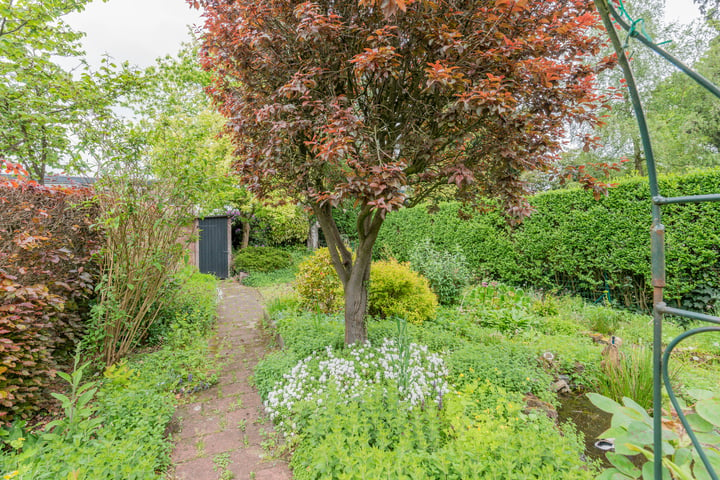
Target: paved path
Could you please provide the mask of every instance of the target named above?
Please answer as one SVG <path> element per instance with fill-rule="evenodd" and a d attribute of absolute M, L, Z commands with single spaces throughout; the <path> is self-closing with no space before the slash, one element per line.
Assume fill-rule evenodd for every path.
<path fill-rule="evenodd" d="M 248 381 L 254 367 L 266 350 L 268 341 L 263 335 L 258 324 L 263 315 L 263 309 L 257 291 L 233 281 L 226 281 L 221 284 L 221 295 L 217 332 L 212 347 L 226 364 L 219 376 L 219 381 L 214 387 L 188 398 L 188 402 L 177 409 L 174 423 L 177 427 L 174 436 L 176 443 L 172 456 L 175 472 L 169 476 L 174 480 L 290 480 L 292 476 L 286 463 L 276 459 L 268 459 L 271 455 L 260 445 L 273 436 L 270 422 L 263 415 L 263 409 L 260 397 Z"/>

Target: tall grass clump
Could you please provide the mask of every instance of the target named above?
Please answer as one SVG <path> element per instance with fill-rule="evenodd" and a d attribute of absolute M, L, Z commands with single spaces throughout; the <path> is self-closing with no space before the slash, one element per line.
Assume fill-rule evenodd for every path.
<path fill-rule="evenodd" d="M 602 362 L 600 374 L 598 380 L 598 391 L 603 395 L 621 402 L 623 397 L 630 397 L 644 408 L 651 409 L 653 400 L 653 365 L 651 348 L 643 346 L 633 346 L 627 350 L 619 354 L 616 359 L 609 356 Z"/>

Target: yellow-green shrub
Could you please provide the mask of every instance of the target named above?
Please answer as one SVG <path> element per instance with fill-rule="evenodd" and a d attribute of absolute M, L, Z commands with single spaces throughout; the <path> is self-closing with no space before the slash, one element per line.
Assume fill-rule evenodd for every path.
<path fill-rule="evenodd" d="M 342 286 L 332 263 L 328 248 L 320 248 L 312 255 L 303 261 L 298 267 L 295 286 L 296 290 L 300 296 L 302 305 L 314 309 L 318 309 L 326 314 L 341 311 L 344 303 L 344 294 Z"/>
<path fill-rule="evenodd" d="M 395 316 L 403 318 L 412 323 L 419 324 L 426 320 L 434 317 L 438 304 L 437 296 L 431 290 L 427 279 L 410 269 L 409 263 L 400 263 L 395 260 L 373 262 L 371 268 L 371 276 L 369 288 L 369 313 L 383 317 L 390 317 Z"/>

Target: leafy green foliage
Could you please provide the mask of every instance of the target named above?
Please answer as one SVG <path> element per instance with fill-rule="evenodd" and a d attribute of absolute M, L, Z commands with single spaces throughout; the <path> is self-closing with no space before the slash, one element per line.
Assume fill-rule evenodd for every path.
<path fill-rule="evenodd" d="M 279 206 L 268 206 L 258 209 L 250 225 L 250 243 L 257 245 L 275 246 L 290 245 L 304 242 L 307 238 L 309 226 L 308 214 L 299 206 L 292 204 L 287 204 Z"/>
<path fill-rule="evenodd" d="M 143 340 L 169 298 L 164 292 L 165 286 L 179 268 L 186 253 L 189 240 L 188 230 L 194 218 L 193 210 L 182 184 L 170 178 L 148 182 L 143 167 L 136 158 L 130 157 L 116 162 L 95 185 L 94 201 L 100 210 L 98 224 L 105 240 L 101 250 L 102 281 L 99 286 L 99 302 L 93 307 L 90 334 L 84 340 L 88 352 L 108 365 L 116 363 Z"/>
<path fill-rule="evenodd" d="M 476 381 L 482 384 L 488 382 L 512 392 L 523 394 L 532 393 L 545 400 L 550 400 L 548 388 L 553 378 L 541 369 L 534 353 L 530 348 L 521 345 L 505 344 L 497 345 L 469 345 L 450 354 L 447 358 L 449 368 L 456 384 L 461 386 Z"/>
<path fill-rule="evenodd" d="M 432 291 L 427 280 L 417 273 L 412 271 L 408 265 L 392 260 L 375 262 L 371 265 L 370 282 L 368 289 L 368 314 L 375 315 L 385 318 L 392 317 L 398 317 L 417 324 L 429 319 L 434 318 L 437 307 L 437 297 Z"/>
<path fill-rule="evenodd" d="M 439 411 L 434 403 L 412 410 L 403 409 L 392 392 L 372 391 L 362 397 L 362 401 L 346 403 L 329 401 L 326 407 L 312 415 L 312 422 L 303 432 L 291 461 L 294 478 L 300 480 L 334 478 L 362 479 L 367 478 L 429 479 L 447 478 L 580 479 L 592 479 L 595 471 L 580 459 L 581 445 L 576 433 L 566 427 L 562 433 L 543 415 L 521 413 L 522 398 L 491 385 L 446 395 L 443 409 Z"/>
<path fill-rule="evenodd" d="M 463 308 L 482 326 L 495 329 L 506 334 L 515 334 L 539 325 L 539 318 L 532 313 L 535 305 L 533 298 L 521 290 L 500 284 L 484 282 L 470 291 L 463 300 Z"/>
<path fill-rule="evenodd" d="M 465 255 L 473 273 L 517 285 L 531 285 L 535 288 L 569 290 L 594 301 L 607 289 L 613 302 L 626 307 L 647 308 L 651 300 L 649 231 L 651 218 L 648 186 L 645 179 L 636 178 L 622 181 L 605 197 L 596 202 L 588 192 L 577 189 L 548 192 L 534 196 L 530 202 L 537 211 L 512 231 L 498 212 L 476 215 L 470 221 L 457 218 L 458 204 L 442 204 L 437 214 L 431 215 L 422 209 L 407 209 L 389 215 L 379 236 L 377 249 L 402 261 L 408 260 L 415 245 L 428 238 L 438 249 L 451 250 L 457 244 Z M 708 203 L 668 207 L 664 210 L 663 222 L 666 227 L 668 284 L 665 299 L 676 304 L 693 302 L 701 297 L 716 298 L 706 293 L 720 291 L 720 254 L 716 247 L 720 240 L 720 230 L 714 220 L 720 213 L 720 205 Z M 720 172 L 714 170 L 701 173 L 661 177 L 659 185 L 664 196 L 699 194 L 720 190 Z M 711 300 L 705 307 L 714 307 Z"/>
<path fill-rule="evenodd" d="M 427 278 L 433 291 L 438 297 L 439 304 L 449 305 L 457 302 L 460 296 L 463 287 L 469 283 L 470 275 L 466 265 L 466 259 L 463 253 L 456 249 L 452 251 L 438 251 L 427 239 L 415 247 L 409 256 L 412 269 Z"/>
<path fill-rule="evenodd" d="M 615 452 L 608 452 L 607 457 L 613 467 L 604 471 L 599 479 L 607 479 L 632 480 L 641 478 L 651 478 L 655 452 L 653 450 L 653 420 L 643 407 L 629 398 L 624 397 L 621 404 L 611 399 L 591 392 L 588 396 L 593 404 L 602 410 L 613 415 L 611 428 L 601 435 L 605 438 L 615 438 Z M 685 433 L 680 422 L 674 419 L 663 420 L 662 443 L 663 478 L 670 478 L 671 471 L 673 478 L 707 480 L 711 478 L 708 474 L 696 450 L 691 447 L 689 438 Z M 695 405 L 683 406 L 683 412 L 704 447 L 713 468 L 716 472 L 720 469 L 720 423 L 718 394 L 708 391 L 696 390 L 692 392 L 695 401 Z M 646 461 L 639 470 L 626 457 L 642 453 Z"/>
<path fill-rule="evenodd" d="M 111 107 L 124 93 L 134 88 L 139 81 L 138 74 L 126 64 L 118 67 L 107 58 L 99 69 L 91 70 L 81 58 L 82 52 L 79 43 L 82 33 L 72 30 L 64 20 L 66 14 L 83 11 L 89 0 L 58 0 L 18 2 L 3 0 L 0 4 L 0 77 L 13 80 L 0 83 L 0 157 L 23 164 L 35 180 L 43 183 L 48 169 L 79 170 L 85 166 L 83 147 L 89 136 L 99 134 L 97 124 L 113 114 Z M 73 68 L 62 68 L 57 61 L 58 56 L 77 63 Z"/>
<path fill-rule="evenodd" d="M 187 266 L 179 271 L 175 276 L 168 281 L 163 294 L 167 296 L 168 300 L 160 309 L 157 319 L 151 327 L 148 334 L 147 343 L 156 344 L 176 343 L 180 345 L 196 336 L 203 336 L 208 332 L 214 323 L 214 314 L 217 302 L 215 295 L 217 280 L 211 275 L 198 274 L 193 267 Z"/>
<path fill-rule="evenodd" d="M 295 287 L 302 300 L 304 306 L 327 313 L 339 311 L 342 307 L 343 301 L 343 290 L 330 258 L 330 251 L 326 248 L 320 248 L 299 265 L 295 283 Z"/>
<path fill-rule="evenodd" d="M 288 372 L 297 364 L 298 356 L 288 349 L 283 351 L 273 352 L 265 356 L 255 367 L 253 377 L 253 384 L 262 398 L 267 398 L 268 393 L 272 390 L 277 383 L 282 380 L 284 375 Z"/>
<path fill-rule="evenodd" d="M 3 210 L 0 226 L 0 340 L 0 425 L 17 416 L 24 418 L 48 404 L 47 388 L 56 370 L 71 366 L 70 359 L 84 327 L 83 317 L 87 314 L 98 277 L 98 267 L 92 256 L 98 249 L 103 237 L 90 226 L 96 221 L 97 209 L 82 203 L 91 195 L 87 190 L 42 187 L 31 181 L 0 181 L 0 204 Z"/>
<path fill-rule="evenodd" d="M 288 267 L 292 263 L 292 258 L 289 253 L 278 248 L 270 247 L 248 247 L 237 252 L 233 259 L 235 271 L 258 272 L 268 272 Z"/>
<path fill-rule="evenodd" d="M 147 480 L 164 478 L 162 473 L 169 464 L 172 445 L 165 432 L 172 417 L 177 393 L 175 379 L 190 377 L 213 383 L 215 363 L 211 358 L 207 339 L 215 315 L 216 280 L 210 275 L 193 274 L 188 277 L 192 299 L 174 309 L 168 305 L 168 328 L 163 347 L 151 353 L 139 355 L 105 370 L 103 380 L 82 383 L 85 367 L 78 368 L 71 374 L 62 376 L 71 386 L 68 396 L 58 395 L 65 409 L 65 415 L 47 425 L 44 431 L 32 432 L 23 429 L 21 423 L 8 430 L 0 430 L 0 457 L 1 473 L 18 472 L 18 478 L 53 480 L 69 478 L 86 478 L 116 480 Z M 195 313 L 188 315 L 185 309 L 190 302 L 194 304 Z M 175 301 L 183 296 L 172 296 Z"/>
<path fill-rule="evenodd" d="M 616 401 L 620 401 L 625 397 L 629 397 L 646 409 L 652 408 L 653 398 L 653 371 L 652 348 L 644 346 L 631 346 L 627 348 L 618 348 L 616 358 L 611 355 L 606 356 L 601 364 L 600 373 L 598 377 L 598 392 Z M 613 346 L 608 346 L 606 351 L 612 352 Z M 671 380 L 677 374 L 671 370 Z"/>
<path fill-rule="evenodd" d="M 304 358 L 317 351 L 323 350 L 327 345 L 337 349 L 342 346 L 344 340 L 343 335 L 343 325 L 338 315 L 325 315 L 318 313 L 299 312 L 294 315 L 285 315 L 277 319 L 278 330 L 285 343 L 286 349 L 292 352 L 299 358 Z"/>
<path fill-rule="evenodd" d="M 572 479 L 594 479 L 596 469 L 592 463 L 583 461 L 580 453 L 583 449 L 582 441 L 570 424 L 559 428 L 543 413 L 526 410 L 521 396 L 488 382 L 474 382 L 447 396 L 443 417 L 449 425 L 447 443 L 432 456 L 441 460 L 428 466 L 430 478 L 463 478 Z"/>

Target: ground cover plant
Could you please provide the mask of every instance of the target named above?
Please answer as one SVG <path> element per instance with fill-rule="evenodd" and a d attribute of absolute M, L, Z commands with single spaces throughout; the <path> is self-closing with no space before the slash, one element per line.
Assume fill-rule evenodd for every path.
<path fill-rule="evenodd" d="M 444 478 L 596 478 L 603 470 L 586 449 L 582 435 L 565 416 L 558 420 L 558 408 L 569 398 L 558 393 L 562 389 L 573 398 L 611 385 L 617 392 L 613 396 L 637 395 L 632 382 L 618 381 L 618 376 L 636 374 L 635 351 L 642 352 L 652 333 L 648 316 L 589 304 L 580 299 L 515 288 L 489 280 L 464 289 L 456 305 L 439 307 L 436 317 L 416 324 L 393 318 L 372 317 L 368 325 L 369 345 L 343 347 L 343 317 L 338 313 L 325 313 L 309 308 L 293 293 L 273 299 L 268 309 L 284 342 L 284 348 L 266 357 L 257 367 L 254 378 L 271 416 L 285 433 L 295 478 L 310 479 L 386 477 L 439 479 Z M 389 364 L 380 364 L 382 346 L 403 344 L 423 349 L 443 369 L 435 373 L 449 388 L 443 395 L 427 395 L 415 406 L 405 399 L 395 376 L 393 381 L 376 371 L 402 372 L 403 356 L 394 352 Z M 720 371 L 720 338 L 696 339 L 685 346 L 672 361 L 681 366 L 674 382 L 690 406 L 696 382 L 696 371 L 712 376 Z M 614 370 L 607 369 L 610 335 L 624 338 L 617 357 L 622 360 Z M 680 332 L 683 327 L 669 323 L 666 328 L 668 337 Z M 611 454 L 612 461 L 627 466 Z M 379 382 L 368 382 L 375 375 Z"/>
<path fill-rule="evenodd" d="M 150 352 L 133 356 L 104 370 L 102 376 L 92 375 L 92 365 L 78 363 L 71 373 L 62 375 L 69 385 L 68 394 L 57 395 L 65 413 L 38 431 L 21 421 L 0 429 L 0 474 L 2 478 L 41 479 L 53 480 L 71 478 L 133 480 L 160 479 L 169 463 L 171 440 L 165 433 L 179 396 L 206 388 L 215 382 L 215 363 L 210 355 L 207 338 L 214 321 L 216 305 L 216 280 L 210 276 L 184 271 L 178 279 L 178 292 L 166 306 L 159 324 L 163 326 L 158 333 L 160 348 Z"/>

